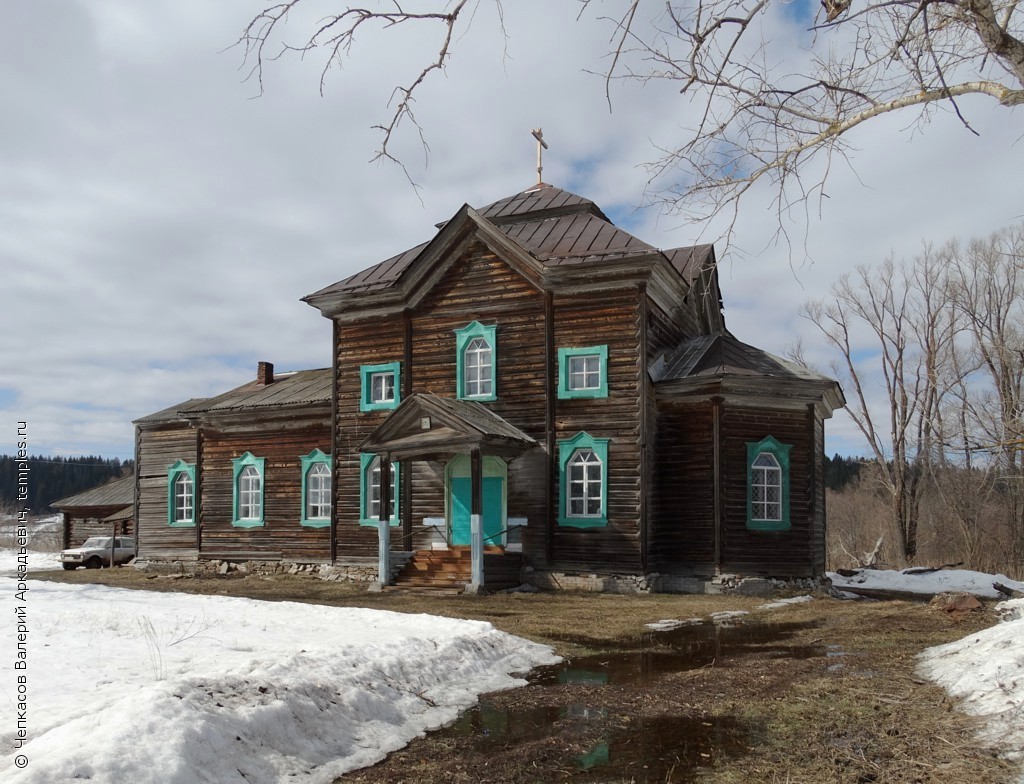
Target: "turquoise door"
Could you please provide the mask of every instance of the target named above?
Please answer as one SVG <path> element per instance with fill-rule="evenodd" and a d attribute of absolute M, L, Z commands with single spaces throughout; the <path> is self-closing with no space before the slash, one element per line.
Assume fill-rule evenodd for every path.
<path fill-rule="evenodd" d="M 503 497 L 503 477 L 483 477 L 483 520 L 484 546 L 502 545 Z M 452 512 L 451 531 L 451 545 L 470 545 L 471 480 L 469 477 L 451 477 L 450 488 Z"/>

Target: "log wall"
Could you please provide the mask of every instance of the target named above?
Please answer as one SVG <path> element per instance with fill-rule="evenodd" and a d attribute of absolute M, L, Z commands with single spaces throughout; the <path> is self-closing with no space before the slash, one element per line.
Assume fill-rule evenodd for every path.
<path fill-rule="evenodd" d="M 181 422 L 157 429 L 139 429 L 138 434 L 136 482 L 138 545 L 140 559 L 158 557 L 195 558 L 197 550 L 197 533 L 195 527 L 171 527 L 168 523 L 168 468 L 179 459 L 188 464 L 197 463 L 197 431 L 187 423 Z"/>
<path fill-rule="evenodd" d="M 302 511 L 300 458 L 315 449 L 330 453 L 330 428 L 327 420 L 308 422 L 293 422 L 287 427 L 270 424 L 242 432 L 220 432 L 211 425 L 203 425 L 200 443 L 201 474 L 200 487 L 201 556 L 213 558 L 256 559 L 299 561 L 330 561 L 330 527 L 313 528 L 300 525 Z M 264 526 L 250 528 L 233 527 L 233 460 L 248 452 L 264 459 Z"/>
<path fill-rule="evenodd" d="M 722 443 L 722 571 L 785 577 L 808 577 L 817 575 L 816 567 L 821 559 L 812 550 L 818 550 L 823 539 L 822 518 L 814 499 L 821 496 L 813 467 L 820 462 L 807 412 L 748 408 L 725 405 L 722 411 L 721 427 Z M 747 502 L 746 443 L 760 441 L 770 435 L 781 443 L 791 445 L 789 482 L 790 496 L 790 529 L 782 531 L 756 531 L 747 529 Z"/>
<path fill-rule="evenodd" d="M 337 557 L 376 555 L 376 529 L 358 525 L 360 499 L 358 446 L 391 411 L 359 412 L 360 366 L 402 360 L 403 390 L 456 397 L 456 332 L 474 320 L 497 329 L 496 400 L 485 405 L 542 445 L 511 462 L 508 468 L 508 517 L 525 517 L 529 522 L 523 533 L 524 553 L 533 564 L 545 562 L 548 481 L 557 481 L 557 454 L 546 454 L 545 295 L 481 243 L 474 243 L 456 260 L 416 307 L 407 311 L 408 329 L 400 317 L 337 325 L 337 424 L 336 429 Z M 558 566 L 633 571 L 639 570 L 638 517 L 641 489 L 639 458 L 641 389 L 639 290 L 554 296 L 555 348 L 609 345 L 609 398 L 596 400 L 558 400 L 556 406 L 556 438 L 570 438 L 583 429 L 596 438 L 610 438 L 609 469 L 609 526 L 601 529 L 553 528 L 552 559 Z M 444 465 L 417 461 L 402 468 L 402 483 L 410 482 L 411 503 L 399 513 L 418 527 L 426 517 L 444 517 Z M 402 532 L 392 528 L 393 541 Z"/>
<path fill-rule="evenodd" d="M 710 400 L 693 403 L 665 403 L 660 406 L 656 417 L 655 468 L 652 477 L 652 512 L 651 561 L 653 570 L 666 573 L 713 574 L 715 560 L 714 436 L 714 410 Z"/>

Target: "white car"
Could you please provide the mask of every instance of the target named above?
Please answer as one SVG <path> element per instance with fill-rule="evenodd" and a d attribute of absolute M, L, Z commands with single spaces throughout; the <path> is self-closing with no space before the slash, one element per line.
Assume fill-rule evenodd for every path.
<path fill-rule="evenodd" d="M 65 570 L 72 570 L 80 566 L 87 568 L 97 568 L 109 566 L 111 555 L 111 536 L 91 536 L 79 547 L 63 550 L 60 555 L 60 560 Z M 132 560 L 136 554 L 136 546 L 133 537 L 114 537 L 114 564 L 123 564 Z"/>

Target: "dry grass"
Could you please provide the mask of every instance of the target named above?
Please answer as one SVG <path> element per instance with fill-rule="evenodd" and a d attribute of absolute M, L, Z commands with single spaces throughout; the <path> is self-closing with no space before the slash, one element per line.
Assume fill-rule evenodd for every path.
<path fill-rule="evenodd" d="M 564 593 L 458 597 L 400 593 L 368 594 L 354 585 L 323 582 L 304 576 L 182 579 L 150 578 L 127 569 L 52 574 L 53 579 L 70 582 L 102 582 L 125 587 L 196 592 L 434 614 L 491 621 L 497 628 L 554 646 L 565 657 L 650 651 L 653 643 L 643 624 L 660 619 L 702 617 L 719 610 L 751 609 L 753 618 L 785 627 L 787 650 L 811 651 L 809 656 L 786 657 L 782 647 L 767 641 L 640 684 L 532 686 L 487 696 L 488 709 L 496 716 L 555 715 L 550 728 L 501 744 L 473 735 L 434 734 L 416 741 L 378 765 L 346 776 L 343 781 L 389 784 L 402 781 L 455 783 L 548 781 L 813 782 L 916 782 L 989 784 L 1012 781 L 1020 772 L 975 740 L 973 720 L 958 711 L 941 690 L 915 677 L 916 655 L 926 647 L 957 639 L 995 622 L 989 610 L 957 623 L 926 605 L 901 602 L 855 603 L 824 599 L 770 611 L 756 611 L 761 600 L 737 597 L 659 595 L 636 597 Z M 602 739 L 628 737 L 649 757 L 621 770 L 582 769 L 578 761 Z M 667 728 L 680 734 L 679 744 L 711 743 L 691 760 L 679 748 L 652 741 Z M 709 727 L 709 739 L 688 739 L 681 727 Z M 597 718 L 583 723 L 568 719 L 583 706 Z M 633 753 L 621 744 L 612 746 L 612 756 Z M 726 740 L 740 744 L 741 751 L 721 746 Z"/>

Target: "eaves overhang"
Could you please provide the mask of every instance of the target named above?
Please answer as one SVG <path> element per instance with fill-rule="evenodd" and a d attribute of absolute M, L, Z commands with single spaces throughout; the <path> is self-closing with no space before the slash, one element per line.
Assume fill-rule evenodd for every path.
<path fill-rule="evenodd" d="M 846 406 L 845 398 L 838 382 L 825 379 L 818 380 L 786 379 L 744 374 L 726 374 L 703 375 L 690 378 L 661 381 L 654 384 L 656 398 L 660 400 L 691 400 L 718 397 L 729 401 L 748 405 L 761 404 L 772 407 L 783 407 L 802 408 L 812 403 L 823 418 L 830 418 L 835 411 Z"/>
<path fill-rule="evenodd" d="M 306 296 L 301 300 L 319 309 L 324 316 L 340 322 L 356 321 L 367 317 L 392 313 L 417 305 L 449 266 L 473 240 L 480 240 L 538 288 L 544 272 L 542 264 L 518 244 L 468 205 L 463 205 L 422 250 L 391 286 L 376 291 L 326 291 Z"/>

